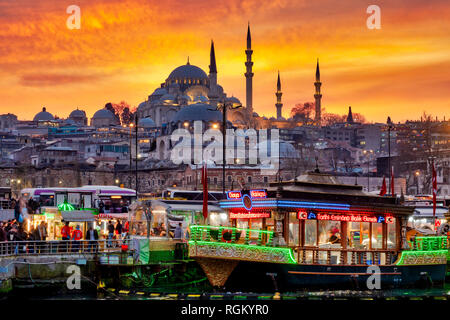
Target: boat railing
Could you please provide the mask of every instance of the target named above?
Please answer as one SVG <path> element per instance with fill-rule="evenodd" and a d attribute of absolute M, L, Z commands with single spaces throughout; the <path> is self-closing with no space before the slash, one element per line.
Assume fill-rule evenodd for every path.
<path fill-rule="evenodd" d="M 298 246 L 293 248 L 295 260 L 300 264 L 314 264 L 337 265 L 391 265 L 398 259 L 398 252 L 394 249 L 376 249 L 368 250 L 349 248 L 334 248 L 300 247 Z"/>
<path fill-rule="evenodd" d="M 422 251 L 443 250 L 447 250 L 450 248 L 449 241 L 449 237 L 447 236 L 427 236 L 423 237 L 414 237 L 409 243 L 411 250 L 418 251 Z"/>
<path fill-rule="evenodd" d="M 44 241 L 31 241 L 27 240 L 23 241 L 14 241 L 0 242 L 0 256 L 10 256 L 33 255 L 50 255 L 73 254 L 103 253 L 127 251 L 131 249 L 132 245 L 132 240 L 128 239 L 103 239 L 101 240 L 66 240 Z"/>
<path fill-rule="evenodd" d="M 191 225 L 190 228 L 191 231 L 190 240 L 193 241 L 221 242 L 233 244 L 238 244 L 262 246 L 274 246 L 274 231 L 248 229 L 222 226 L 209 226 Z"/>

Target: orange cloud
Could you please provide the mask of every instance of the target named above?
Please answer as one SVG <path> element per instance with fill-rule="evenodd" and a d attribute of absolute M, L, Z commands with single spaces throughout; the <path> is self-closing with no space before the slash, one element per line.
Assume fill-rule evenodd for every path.
<path fill-rule="evenodd" d="M 0 90 L 1 112 L 16 112 L 21 119 L 30 119 L 44 105 L 66 117 L 75 107 L 82 107 L 90 116 L 107 102 L 127 101 L 132 105 L 137 105 L 165 80 L 172 69 L 184 63 L 189 55 L 192 62 L 207 71 L 209 63 L 209 40 L 215 39 L 219 81 L 227 93 L 235 95 L 245 102 L 244 56 L 246 24 L 251 21 L 254 55 L 254 107 L 259 114 L 274 115 L 276 73 L 279 69 L 282 77 L 284 112 L 285 117 L 296 103 L 313 100 L 313 86 L 316 57 L 320 58 L 324 106 L 331 112 L 345 113 L 349 104 L 372 121 L 385 121 L 387 115 L 399 120 L 420 116 L 423 110 L 441 116 L 449 116 L 450 95 L 448 91 L 450 62 L 449 7 L 446 1 L 380 1 L 382 24 L 382 30 L 370 30 L 366 28 L 366 3 L 356 0 L 340 1 L 325 0 L 319 1 L 293 0 L 263 1 L 259 0 L 193 1 L 170 0 L 164 1 L 76 0 L 81 9 L 81 30 L 66 29 L 67 7 L 73 2 L 41 0 L 0 1 Z"/>

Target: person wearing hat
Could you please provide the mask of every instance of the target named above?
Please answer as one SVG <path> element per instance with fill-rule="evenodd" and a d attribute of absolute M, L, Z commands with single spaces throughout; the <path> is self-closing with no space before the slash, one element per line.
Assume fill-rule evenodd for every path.
<path fill-rule="evenodd" d="M 341 239 L 340 238 L 339 232 L 338 228 L 334 227 L 329 232 L 329 237 L 328 242 L 330 242 L 332 244 L 339 243 Z"/>
<path fill-rule="evenodd" d="M 80 241 L 82 238 L 82 233 L 80 229 L 80 225 L 77 225 L 75 229 L 72 234 L 72 241 L 73 239 L 72 246 L 72 252 L 78 252 L 80 247 Z"/>

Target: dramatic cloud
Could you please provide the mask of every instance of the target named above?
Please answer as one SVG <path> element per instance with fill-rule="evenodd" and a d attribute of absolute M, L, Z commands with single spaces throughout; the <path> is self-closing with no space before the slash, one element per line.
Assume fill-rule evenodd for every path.
<path fill-rule="evenodd" d="M 188 55 L 192 63 L 208 71 L 210 39 L 215 41 L 219 82 L 228 94 L 233 94 L 245 102 L 244 55 L 247 21 L 251 23 L 254 52 L 254 108 L 260 114 L 275 115 L 275 89 L 277 69 L 281 72 L 285 117 L 296 103 L 312 100 L 316 57 L 320 58 L 324 107 L 331 112 L 345 113 L 349 105 L 372 121 L 384 121 L 388 114 L 396 120 L 419 117 L 423 110 L 436 115 L 449 117 L 450 95 L 447 88 L 450 81 L 450 10 L 446 0 L 422 1 L 418 0 L 378 1 L 381 11 L 381 30 L 366 29 L 367 3 L 356 0 L 341 1 L 329 0 L 312 1 L 300 0 L 234 0 L 222 1 L 200 0 L 191 1 L 171 0 L 95 0 L 60 1 L 44 0 L 0 0 L 0 112 L 16 112 L 21 119 L 30 119 L 43 105 L 59 111 L 63 117 L 76 107 L 83 107 L 89 116 L 108 101 L 125 101 L 135 106 L 141 102 L 162 82 L 175 67 L 185 63 Z M 66 8 L 74 3 L 81 8 L 81 30 L 68 30 Z"/>

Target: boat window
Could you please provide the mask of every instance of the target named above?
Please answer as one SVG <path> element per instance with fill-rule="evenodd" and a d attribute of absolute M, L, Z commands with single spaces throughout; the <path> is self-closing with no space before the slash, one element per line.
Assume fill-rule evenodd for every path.
<path fill-rule="evenodd" d="M 372 223 L 372 249 L 381 249 L 383 245 L 382 227 L 382 223 Z"/>
<path fill-rule="evenodd" d="M 370 222 L 349 222 L 347 230 L 348 246 L 349 248 L 364 249 L 369 249 L 369 232 Z"/>
<path fill-rule="evenodd" d="M 316 246 L 317 244 L 317 220 L 305 220 L 305 246 Z"/>
<path fill-rule="evenodd" d="M 340 222 L 323 220 L 319 222 L 319 247 L 330 247 L 331 244 L 333 248 L 334 247 L 341 247 L 341 237 Z"/>
<path fill-rule="evenodd" d="M 297 218 L 297 213 L 295 212 L 290 212 L 289 215 L 289 245 L 292 246 L 297 246 L 300 244 L 299 237 L 299 221 Z"/>
<path fill-rule="evenodd" d="M 395 223 L 391 223 L 387 224 L 387 238 L 388 236 L 387 243 L 387 247 L 390 248 L 396 248 L 396 222 L 397 224 L 396 218 L 393 218 L 394 222 Z"/>

